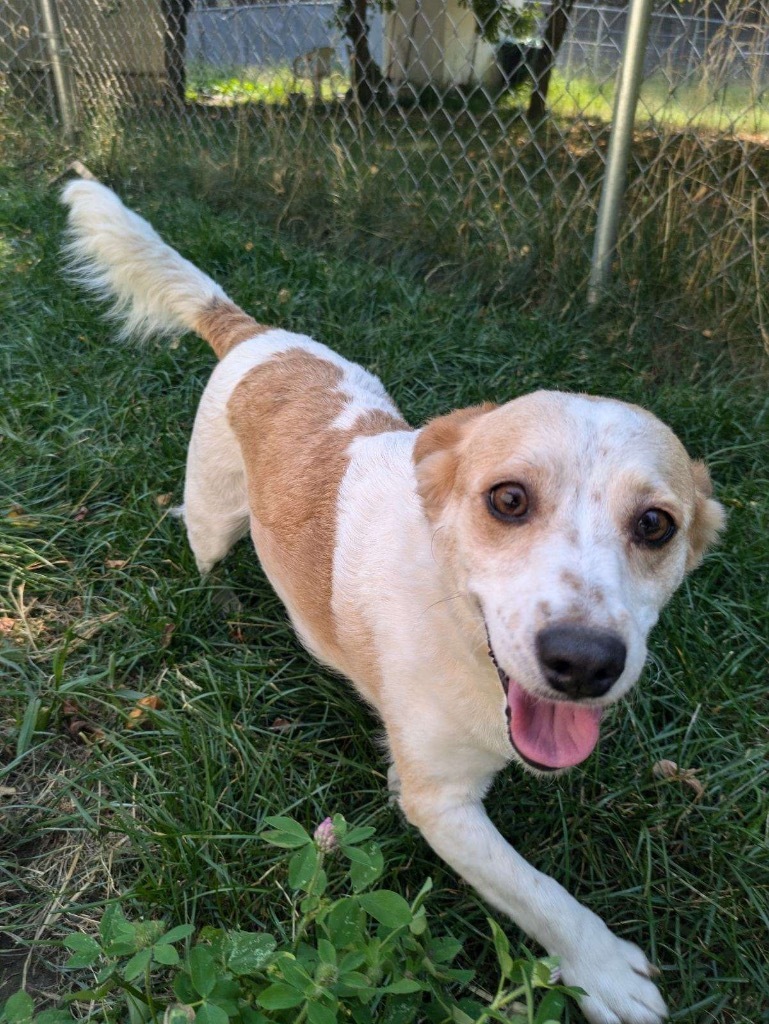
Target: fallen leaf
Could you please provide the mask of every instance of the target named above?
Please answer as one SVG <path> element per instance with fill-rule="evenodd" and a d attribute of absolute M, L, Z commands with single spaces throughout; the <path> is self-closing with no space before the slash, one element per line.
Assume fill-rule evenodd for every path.
<path fill-rule="evenodd" d="M 270 727 L 272 730 L 279 731 L 284 731 L 290 728 L 294 724 L 289 720 L 282 717 L 277 717 L 272 723 Z"/>
<path fill-rule="evenodd" d="M 33 527 L 39 524 L 39 520 L 27 514 L 21 506 L 17 504 L 13 504 L 7 514 L 7 518 L 14 526 L 21 527 Z"/>
<path fill-rule="evenodd" d="M 701 799 L 705 792 L 704 786 L 696 777 L 698 769 L 682 769 L 672 760 L 663 759 L 654 763 L 652 770 L 654 776 L 659 779 L 667 779 L 681 782 L 693 790 L 695 794 L 695 800 Z"/>
<path fill-rule="evenodd" d="M 158 710 L 162 708 L 163 704 L 160 698 L 155 695 L 149 695 L 139 699 L 134 707 L 128 714 L 125 726 L 126 730 L 135 728 L 145 720 L 147 710 Z"/>
<path fill-rule="evenodd" d="M 128 563 L 127 559 L 107 559 L 104 563 L 105 567 L 111 569 L 120 569 L 125 567 Z"/>
<path fill-rule="evenodd" d="M 66 728 L 68 733 L 72 739 L 84 739 L 85 735 L 90 731 L 91 727 L 87 720 L 74 717 L 67 722 Z"/>
<path fill-rule="evenodd" d="M 174 623 L 169 622 L 165 624 L 160 644 L 161 648 L 166 648 L 169 646 L 171 639 L 176 627 Z"/>
<path fill-rule="evenodd" d="M 165 507 L 169 505 L 173 496 L 171 492 L 157 495 L 155 499 L 156 503 L 159 507 Z"/>
<path fill-rule="evenodd" d="M 84 717 L 83 713 L 74 700 L 67 699 L 62 702 L 61 714 L 66 732 L 72 739 L 88 745 L 105 742 L 106 736 L 102 729 Z"/>
<path fill-rule="evenodd" d="M 15 624 L 15 619 L 6 616 L 2 616 L 0 619 L 0 633 L 7 634 L 11 633 Z"/>
<path fill-rule="evenodd" d="M 81 505 L 76 511 L 73 516 L 74 520 L 77 522 L 83 521 L 89 514 L 89 510 L 87 506 Z"/>

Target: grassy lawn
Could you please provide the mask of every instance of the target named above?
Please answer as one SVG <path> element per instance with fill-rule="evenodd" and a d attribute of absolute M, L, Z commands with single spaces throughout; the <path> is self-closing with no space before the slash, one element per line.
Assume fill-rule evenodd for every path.
<path fill-rule="evenodd" d="M 746 80 L 722 81 L 719 77 L 712 81 L 693 74 L 676 81 L 674 73 L 666 74 L 661 71 L 647 77 L 642 83 L 637 118 L 639 126 L 649 123 L 676 129 L 691 128 L 722 133 L 747 133 L 763 136 L 769 135 L 769 114 L 766 103 L 767 85 Z M 189 72 L 188 95 L 191 100 L 238 103 L 256 102 L 283 105 L 298 97 L 313 100 L 313 87 L 309 78 L 298 78 L 289 66 L 279 65 L 271 69 L 254 66 L 241 66 L 224 73 L 219 69 L 202 64 L 192 66 Z M 615 74 L 601 79 L 592 74 L 557 71 L 553 76 L 549 94 L 550 108 L 558 117 L 592 119 L 609 123 L 613 115 Z M 321 97 L 326 102 L 342 98 L 350 87 L 349 77 L 338 69 L 322 82 Z M 503 97 L 496 108 L 503 123 L 513 111 L 519 110 L 528 94 L 523 90 Z M 470 97 L 471 104 L 482 102 L 482 89 L 476 97 Z"/>
<path fill-rule="evenodd" d="M 259 66 L 245 66 L 232 68 L 229 73 L 223 73 L 221 69 L 205 64 L 192 65 L 189 69 L 187 95 L 190 100 L 220 100 L 234 102 L 259 102 L 277 104 L 287 104 L 291 96 L 301 96 L 311 101 L 315 98 L 312 80 L 308 77 L 298 77 L 289 65 L 278 65 L 271 69 L 265 69 Z M 340 68 L 334 70 L 331 76 L 323 78 L 321 84 L 321 98 L 326 101 L 343 97 L 350 87 L 350 79 Z"/>
<path fill-rule="evenodd" d="M 674 75 L 658 72 L 644 79 L 641 87 L 636 120 L 639 126 L 650 122 L 671 128 L 690 128 L 722 133 L 747 133 L 765 136 L 769 133 L 769 115 L 765 100 L 767 86 L 746 81 L 712 82 L 692 74 L 677 82 Z M 613 115 L 615 81 L 613 76 L 602 82 L 590 75 L 560 75 L 554 76 L 552 100 L 553 108 L 564 116 L 580 116 L 610 121 Z"/>
<path fill-rule="evenodd" d="M 117 345 L 97 309 L 62 278 L 57 254 L 63 218 L 53 190 L 32 161 L 0 172 L 0 289 L 2 309 L 3 402 L 0 408 L 0 663 L 2 960 L 3 995 L 19 986 L 31 942 L 30 990 L 61 994 L 67 986 L 56 941 L 73 928 L 93 932 L 105 902 L 122 896 L 128 913 L 163 915 L 172 923 L 286 930 L 286 872 L 257 836 L 265 815 L 291 813 L 309 828 L 337 810 L 356 823 L 376 825 L 389 862 L 387 884 L 410 898 L 433 876 L 432 913 L 464 943 L 463 962 L 491 970 L 486 909 L 388 805 L 376 723 L 342 681 L 325 672 L 300 648 L 247 543 L 240 545 L 210 579 L 200 581 L 181 529 L 168 510 L 180 500 L 187 437 L 213 356 L 197 338 L 138 350 Z M 226 186 L 227 169 L 211 164 L 204 175 L 170 159 L 156 174 L 104 162 L 111 183 L 189 258 L 211 273 L 259 320 L 310 333 L 379 374 L 411 422 L 481 399 L 501 401 L 538 387 L 586 390 L 645 404 L 671 424 L 694 455 L 706 457 L 730 518 L 725 540 L 675 598 L 653 636 L 651 661 L 633 698 L 612 711 L 598 751 L 584 766 L 544 786 L 514 768 L 500 778 L 489 801 L 492 816 L 525 857 L 559 879 L 624 937 L 639 942 L 659 965 L 674 1020 L 694 1024 L 759 1024 L 769 1019 L 767 847 L 769 473 L 766 378 L 751 359 L 699 331 L 661 322 L 653 290 L 592 317 L 521 313 L 516 293 L 491 287 L 481 262 L 455 260 L 451 274 L 409 250 L 378 249 L 329 214 L 325 236 L 308 213 L 293 222 L 271 164 L 251 167 L 265 203 Z M 138 700 L 151 695 L 161 702 L 136 728 L 127 727 Z M 651 767 L 664 758 L 680 766 L 674 777 L 658 779 Z M 508 925 L 514 949 L 524 940 Z"/>

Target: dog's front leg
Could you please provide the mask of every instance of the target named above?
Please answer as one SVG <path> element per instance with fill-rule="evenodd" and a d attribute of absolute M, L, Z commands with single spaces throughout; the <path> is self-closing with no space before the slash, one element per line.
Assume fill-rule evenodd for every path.
<path fill-rule="evenodd" d="M 578 986 L 587 992 L 580 1005 L 587 1019 L 594 1024 L 659 1024 L 667 1015 L 665 1004 L 651 978 L 654 970 L 638 947 L 615 936 L 599 917 L 573 899 L 555 880 L 535 869 L 506 842 L 488 818 L 477 793 L 458 783 L 452 785 L 412 783 L 413 773 L 401 770 L 400 804 L 409 821 L 414 824 L 437 853 L 480 892 L 489 903 L 511 917 L 531 937 L 560 959 L 563 983 Z"/>

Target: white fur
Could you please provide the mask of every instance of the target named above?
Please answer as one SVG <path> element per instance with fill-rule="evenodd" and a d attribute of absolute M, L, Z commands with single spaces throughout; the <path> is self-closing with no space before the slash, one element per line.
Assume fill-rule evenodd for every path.
<path fill-rule="evenodd" d="M 650 493 L 681 507 L 682 533 L 692 512 L 662 471 L 669 432 L 649 416 L 622 404 L 569 396 L 521 399 L 511 423 L 530 422 L 526 439 L 497 470 L 501 480 L 515 480 L 529 468 L 550 466 L 555 507 L 545 539 L 528 543 L 524 532 L 499 549 L 473 537 L 479 495 L 495 481 L 481 479 L 483 459 L 466 458 L 464 497 L 452 496 L 437 524 L 428 520 L 419 497 L 413 457 L 417 433 L 398 431 L 354 439 L 349 449 L 350 462 L 338 493 L 332 608 L 342 655 L 337 663 L 291 603 L 289 583 L 273 573 L 272 581 L 307 646 L 348 675 L 384 720 L 394 764 L 389 775 L 404 812 L 435 850 L 488 900 L 562 961 L 562 979 L 589 992 L 581 1006 L 591 1024 L 660 1024 L 667 1012 L 642 951 L 619 938 L 552 879 L 536 871 L 505 841 L 486 816 L 482 802 L 494 775 L 512 759 L 502 689 L 486 651 L 486 628 L 505 667 L 532 693 L 543 687 L 533 652 L 538 602 L 546 598 L 555 617 L 576 614 L 564 575 L 603 595 L 585 614 L 590 623 L 619 629 L 629 649 L 627 667 L 613 691 L 598 703 L 609 704 L 634 684 L 644 661 L 646 636 L 660 608 L 683 576 L 683 541 L 663 573 L 636 567 L 624 531 L 623 481 L 642 477 Z M 347 404 L 332 426 L 347 431 L 366 410 L 396 411 L 378 378 L 307 337 L 275 329 L 236 346 L 216 367 L 201 399 L 189 447 L 184 516 L 199 569 L 206 573 L 251 526 L 256 540 L 260 528 L 249 508 L 242 453 L 228 419 L 228 403 L 236 386 L 251 369 L 280 353 L 297 347 L 340 368 Z M 161 241 L 154 231 L 102 186 L 77 181 L 67 187 L 63 199 L 71 207 L 69 252 L 88 288 L 114 299 L 128 331 L 142 334 L 193 327 L 199 311 L 225 292 Z M 347 670 L 347 664 L 364 664 L 363 671 Z M 559 411 L 551 421 L 548 402 Z"/>
<path fill-rule="evenodd" d="M 147 222 L 125 207 L 110 189 L 94 181 L 74 180 L 63 189 L 62 201 L 70 207 L 68 241 L 64 249 L 79 282 L 100 297 L 114 300 L 113 315 L 123 323 L 122 335 L 142 338 L 193 329 L 196 316 L 214 300 L 226 298 L 224 291 L 212 280 L 163 242 Z"/>
<path fill-rule="evenodd" d="M 339 499 L 340 512 L 334 578 L 334 612 L 344 634 L 370 630 L 376 638 L 376 656 L 384 682 L 379 696 L 363 692 L 376 705 L 386 724 L 395 762 L 390 778 L 400 806 L 436 852 L 499 910 L 509 915 L 527 934 L 560 959 L 564 983 L 582 987 L 590 994 L 580 1005 L 591 1024 L 658 1024 L 667 1016 L 665 1004 L 650 977 L 652 970 L 640 948 L 615 936 L 596 915 L 580 904 L 552 879 L 535 870 L 505 841 L 486 815 L 482 802 L 495 774 L 511 760 L 501 687 L 487 656 L 485 634 L 478 628 L 467 594 L 454 594 L 448 587 L 435 554 L 437 536 L 425 521 L 416 493 L 412 458 L 416 434 L 393 433 L 355 440 Z M 515 606 L 526 611 L 526 601 Z"/>

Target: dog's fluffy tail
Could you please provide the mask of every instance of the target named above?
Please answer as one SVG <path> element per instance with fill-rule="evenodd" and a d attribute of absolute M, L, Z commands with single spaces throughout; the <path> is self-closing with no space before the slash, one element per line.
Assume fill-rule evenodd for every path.
<path fill-rule="evenodd" d="M 69 235 L 65 251 L 76 280 L 100 297 L 113 301 L 113 314 L 122 324 L 121 335 L 146 339 L 154 335 L 165 335 L 191 330 L 201 335 L 221 358 L 236 344 L 266 330 L 231 302 L 221 287 L 165 243 L 147 222 L 124 206 L 110 189 L 94 181 L 74 180 L 63 189 L 62 200 L 69 208 Z"/>

